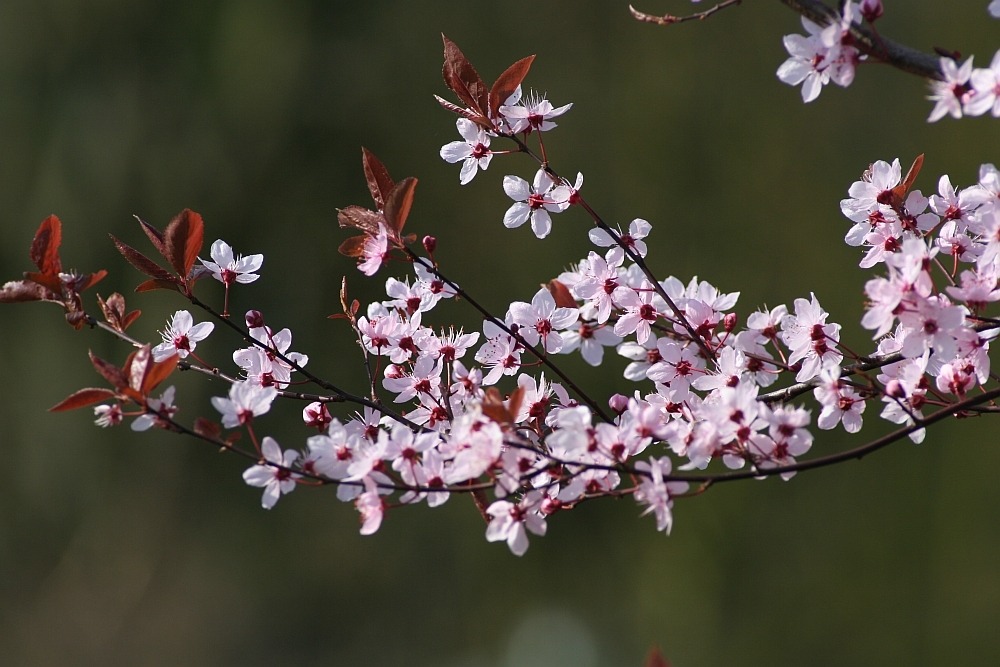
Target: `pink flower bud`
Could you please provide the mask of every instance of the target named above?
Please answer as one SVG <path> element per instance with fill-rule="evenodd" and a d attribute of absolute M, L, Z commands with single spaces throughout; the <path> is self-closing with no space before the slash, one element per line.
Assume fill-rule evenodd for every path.
<path fill-rule="evenodd" d="M 883 13 L 883 6 L 881 0 L 862 0 L 860 4 L 860 9 L 862 17 L 868 22 L 870 23 L 881 17 Z"/>
<path fill-rule="evenodd" d="M 332 421 L 332 416 L 326 405 L 317 401 L 308 405 L 303 411 L 303 420 L 307 426 L 314 427 L 321 431 L 325 430 Z"/>
<path fill-rule="evenodd" d="M 608 401 L 609 406 L 616 414 L 621 415 L 627 409 L 629 398 L 621 394 L 614 394 Z"/>
<path fill-rule="evenodd" d="M 428 235 L 423 237 L 422 242 L 423 247 L 426 252 L 430 255 L 432 255 L 436 249 L 437 241 L 436 237 Z"/>
<path fill-rule="evenodd" d="M 736 327 L 738 323 L 738 315 L 734 313 L 730 313 L 725 315 L 723 320 L 724 330 L 727 332 L 732 332 Z"/>
<path fill-rule="evenodd" d="M 262 313 L 257 310 L 248 310 L 245 316 L 245 321 L 248 328 L 259 328 L 264 326 L 264 318 Z"/>

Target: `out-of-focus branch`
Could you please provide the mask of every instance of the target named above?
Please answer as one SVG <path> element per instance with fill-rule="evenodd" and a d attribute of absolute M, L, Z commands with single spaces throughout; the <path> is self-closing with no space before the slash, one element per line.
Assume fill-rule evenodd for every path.
<path fill-rule="evenodd" d="M 854 23 L 850 29 L 850 34 L 854 41 L 854 46 L 870 57 L 912 74 L 931 79 L 942 80 L 943 76 L 940 67 L 939 56 L 928 54 L 890 40 L 876 33 L 868 26 Z M 819 25 L 827 25 L 841 19 L 838 11 L 817 0 L 781 0 L 782 3 L 811 21 Z"/>
<path fill-rule="evenodd" d="M 866 24 L 852 24 L 849 31 L 855 47 L 861 52 L 876 61 L 883 62 L 903 71 L 934 80 L 943 80 L 939 56 L 926 53 L 883 37 Z M 823 26 L 839 21 L 841 17 L 837 10 L 818 0 L 780 0 L 783 4 L 814 23 Z M 690 15 L 680 16 L 666 14 L 659 16 L 639 11 L 634 6 L 629 5 L 630 12 L 636 20 L 659 25 L 666 25 L 708 18 L 720 10 L 740 4 L 740 0 L 725 0 L 707 10 Z"/>

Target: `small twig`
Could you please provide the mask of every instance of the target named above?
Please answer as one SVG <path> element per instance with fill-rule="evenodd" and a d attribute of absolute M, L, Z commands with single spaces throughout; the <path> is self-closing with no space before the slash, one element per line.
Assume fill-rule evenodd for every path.
<path fill-rule="evenodd" d="M 714 6 L 701 12 L 683 16 L 679 16 L 668 14 L 658 16 L 638 11 L 633 5 L 629 4 L 629 11 L 635 19 L 642 22 L 653 23 L 657 25 L 670 25 L 683 22 L 698 20 L 703 20 L 720 11 L 729 7 L 741 4 L 742 0 L 724 0 Z"/>

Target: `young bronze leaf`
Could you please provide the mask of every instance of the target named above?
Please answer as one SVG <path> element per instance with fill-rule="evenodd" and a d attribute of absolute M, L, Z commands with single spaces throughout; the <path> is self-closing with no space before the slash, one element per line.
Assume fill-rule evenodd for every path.
<path fill-rule="evenodd" d="M 173 355 L 162 361 L 150 363 L 140 389 L 142 393 L 147 395 L 169 376 L 176 369 L 179 358 L 177 355 Z"/>
<path fill-rule="evenodd" d="M 178 279 L 174 275 L 167 271 L 138 251 L 111 235 L 111 237 L 117 249 L 125 258 L 134 267 L 141 272 L 155 279 L 177 283 Z"/>
<path fill-rule="evenodd" d="M 489 109 L 492 119 L 497 117 L 499 108 L 514 92 L 521 83 L 527 74 L 535 57 L 531 55 L 516 62 L 503 72 L 494 83 L 489 93 Z"/>
<path fill-rule="evenodd" d="M 489 130 L 493 129 L 491 122 L 486 118 L 467 109 L 459 106 L 442 98 L 436 94 L 434 96 L 438 103 L 445 109 L 472 121 Z"/>
<path fill-rule="evenodd" d="M 385 202 L 395 183 L 391 178 L 386 168 L 374 154 L 366 148 L 362 146 L 364 173 L 368 187 L 378 210 L 384 210 Z"/>
<path fill-rule="evenodd" d="M 58 273 L 36 272 L 25 272 L 24 275 L 27 279 L 38 284 L 56 295 L 61 294 L 63 285 Z"/>
<path fill-rule="evenodd" d="M 143 389 L 145 379 L 152 363 L 151 347 L 147 344 L 130 354 L 124 366 L 128 379 L 128 387 L 132 389 L 140 394 L 144 394 Z"/>
<path fill-rule="evenodd" d="M 164 256 L 166 255 L 166 249 L 163 235 L 154 227 L 137 216 L 134 216 L 139 223 L 143 231 L 160 254 Z"/>
<path fill-rule="evenodd" d="M 670 667 L 670 662 L 663 655 L 659 647 L 653 647 L 646 657 L 643 667 Z"/>
<path fill-rule="evenodd" d="M 48 410 L 52 412 L 65 411 L 83 407 L 111 399 L 116 395 L 113 391 L 102 388 L 86 388 L 79 390 Z"/>
<path fill-rule="evenodd" d="M 128 383 L 124 373 L 120 368 L 98 357 L 91 352 L 89 354 L 91 362 L 100 375 L 106 379 L 116 390 L 120 390 L 126 387 Z"/>
<path fill-rule="evenodd" d="M 123 331 L 127 329 L 141 314 L 142 310 L 135 310 L 128 313 L 122 320 L 121 326 Z"/>
<path fill-rule="evenodd" d="M 222 429 L 218 423 L 203 417 L 198 417 L 194 423 L 194 429 L 195 433 L 205 438 L 213 440 L 221 439 Z"/>
<path fill-rule="evenodd" d="M 338 209 L 338 223 L 341 228 L 351 228 L 363 232 L 368 235 L 374 236 L 378 234 L 379 226 L 383 223 L 384 215 L 356 205 L 351 205 L 344 209 Z"/>
<path fill-rule="evenodd" d="M 467 59 L 457 45 L 442 34 L 444 46 L 444 63 L 442 72 L 445 82 L 467 106 L 480 115 L 486 116 L 489 100 L 488 90 L 485 84 L 475 69 Z"/>
<path fill-rule="evenodd" d="M 394 231 L 398 238 L 409 214 L 413 201 L 414 193 L 418 180 L 413 177 L 407 177 L 395 186 L 387 199 L 384 213 L 386 221 L 390 229 Z"/>
<path fill-rule="evenodd" d="M 354 236 L 356 237 L 351 237 L 342 242 L 338 248 L 338 252 L 346 257 L 355 258 L 361 257 L 363 254 L 363 247 L 367 237 L 365 236 Z"/>
<path fill-rule="evenodd" d="M 524 388 L 519 386 L 511 395 L 505 405 L 498 390 L 494 387 L 487 388 L 482 404 L 482 413 L 490 419 L 505 427 L 513 426 L 523 398 Z"/>
<path fill-rule="evenodd" d="M 204 234 L 204 227 L 201 215 L 186 208 L 170 222 L 164 231 L 164 243 L 167 260 L 182 278 L 187 277 L 202 247 Z"/>
<path fill-rule="evenodd" d="M 566 285 L 557 279 L 553 279 L 546 284 L 546 288 L 552 296 L 555 302 L 557 307 L 576 308 L 577 304 L 574 298 Z"/>
<path fill-rule="evenodd" d="M 173 290 L 179 290 L 179 282 L 175 277 L 169 280 L 159 279 L 150 279 L 142 282 L 135 288 L 135 292 L 138 293 L 146 292 L 160 289 Z"/>
<path fill-rule="evenodd" d="M 120 325 L 125 311 L 125 304 L 124 299 L 120 293 L 115 292 L 110 295 L 107 300 L 103 299 L 100 295 L 97 295 L 98 304 L 102 312 L 107 323 L 117 330 L 121 331 Z"/>
<path fill-rule="evenodd" d="M 905 201 L 907 193 L 912 186 L 919 174 L 924 160 L 924 154 L 920 154 L 915 159 L 902 182 L 891 190 L 893 201 L 893 205 L 898 207 Z"/>
<path fill-rule="evenodd" d="M 61 222 L 57 216 L 50 214 L 40 225 L 33 239 L 30 251 L 30 258 L 42 274 L 57 275 L 62 269 L 59 254 L 59 247 L 61 243 Z"/>

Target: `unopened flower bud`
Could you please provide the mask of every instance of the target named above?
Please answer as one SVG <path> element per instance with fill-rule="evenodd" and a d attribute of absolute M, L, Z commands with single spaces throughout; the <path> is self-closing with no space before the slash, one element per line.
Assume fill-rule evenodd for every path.
<path fill-rule="evenodd" d="M 314 427 L 321 431 L 325 430 L 332 421 L 332 416 L 325 404 L 317 401 L 311 403 L 303 409 L 303 420 L 307 426 Z"/>
<path fill-rule="evenodd" d="M 422 242 L 423 248 L 429 255 L 433 255 L 436 248 L 437 243 L 437 239 L 433 236 L 428 235 L 423 237 Z"/>
<path fill-rule="evenodd" d="M 881 0 L 861 0 L 860 7 L 860 11 L 863 18 L 870 23 L 881 17 L 883 13 L 883 6 Z"/>
<path fill-rule="evenodd" d="M 621 415 L 627 409 L 629 400 L 628 397 L 621 394 L 614 394 L 608 401 L 609 406 L 616 414 Z"/>
<path fill-rule="evenodd" d="M 724 329 L 727 333 L 733 331 L 736 327 L 738 322 L 738 318 L 737 314 L 733 313 L 729 313 L 724 316 L 723 321 Z"/>
<path fill-rule="evenodd" d="M 245 316 L 245 321 L 248 328 L 259 328 L 264 326 L 264 318 L 262 313 L 257 310 L 248 310 Z"/>

